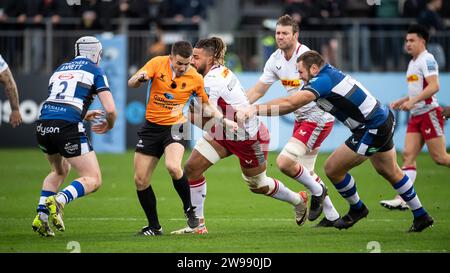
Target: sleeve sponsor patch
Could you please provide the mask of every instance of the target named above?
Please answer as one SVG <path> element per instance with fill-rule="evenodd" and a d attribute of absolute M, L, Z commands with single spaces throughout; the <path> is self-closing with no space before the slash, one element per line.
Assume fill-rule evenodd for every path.
<path fill-rule="evenodd" d="M 426 63 L 428 71 L 431 72 L 437 71 L 437 65 L 436 61 L 432 60 L 433 59 L 430 59 L 426 60 Z"/>

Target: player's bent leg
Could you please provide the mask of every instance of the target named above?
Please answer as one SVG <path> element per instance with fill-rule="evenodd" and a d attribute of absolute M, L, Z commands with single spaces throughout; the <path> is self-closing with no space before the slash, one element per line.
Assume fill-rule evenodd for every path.
<path fill-rule="evenodd" d="M 421 133 L 413 132 L 407 132 L 405 139 L 405 145 L 404 150 L 402 154 L 403 161 L 403 165 L 402 170 L 411 180 L 414 184 L 417 174 L 416 165 L 416 159 L 420 152 L 424 144 L 424 141 Z M 406 202 L 402 199 L 400 195 L 396 195 L 395 198 L 388 200 L 381 200 L 380 205 L 386 208 L 394 210 L 408 210 L 409 208 Z"/>
<path fill-rule="evenodd" d="M 411 209 L 414 218 L 413 223 L 409 230 L 411 232 L 419 232 L 433 224 L 434 220 L 429 215 L 423 207 L 416 192 L 413 184 L 407 175 L 406 176 L 396 162 L 396 152 L 394 147 L 388 151 L 376 153 L 370 159 L 372 164 L 380 175 L 382 175 L 394 188 Z"/>
<path fill-rule="evenodd" d="M 299 163 L 303 157 L 307 154 L 307 148 L 303 143 L 295 138 L 291 138 L 289 142 L 285 146 L 280 154 L 277 158 L 277 164 L 279 168 L 283 173 L 299 182 L 309 189 L 311 193 L 311 200 L 308 219 L 312 222 L 319 217 L 323 209 L 323 203 L 327 193 L 326 187 L 316 182 L 309 169 Z M 315 163 L 316 152 L 313 156 L 313 160 Z"/>
<path fill-rule="evenodd" d="M 450 155 L 446 151 L 445 139 L 444 135 L 439 137 L 433 138 L 425 141 L 428 148 L 430 156 L 436 164 L 448 167 L 450 167 Z"/>
<path fill-rule="evenodd" d="M 48 197 L 55 195 L 58 190 L 60 186 L 64 181 L 67 176 L 70 169 L 70 165 L 61 155 L 57 154 L 53 154 L 51 155 L 47 154 L 47 159 L 51 167 L 51 171 L 44 180 L 38 205 L 37 210 L 37 214 L 34 219 L 32 223 L 32 229 L 39 234 L 46 237 L 50 236 L 54 236 L 54 232 L 51 229 L 49 223 L 49 216 L 50 212 L 46 206 L 45 201 Z"/>
<path fill-rule="evenodd" d="M 357 222 L 368 215 L 368 209 L 360 199 L 356 187 L 355 179 L 347 172 L 353 168 L 359 165 L 367 159 L 367 157 L 357 154 L 345 144 L 343 144 L 333 152 L 327 160 L 324 168 L 326 174 L 342 197 L 346 199 L 350 206 L 348 213 L 334 223 L 334 227 L 340 229 L 346 229 L 351 227 Z"/>
<path fill-rule="evenodd" d="M 255 193 L 262 194 L 272 197 L 279 200 L 287 202 L 294 206 L 295 218 L 296 222 L 299 226 L 304 224 L 308 216 L 307 198 L 307 193 L 303 191 L 298 193 L 294 192 L 285 186 L 282 182 L 270 177 L 266 177 L 265 164 L 264 165 L 249 169 L 242 168 L 243 173 L 242 175 L 244 180 L 248 185 L 251 191 Z"/>
<path fill-rule="evenodd" d="M 206 179 L 204 176 L 204 172 L 221 159 L 229 155 L 229 152 L 217 142 L 211 139 L 207 140 L 202 137 L 197 142 L 184 167 L 184 170 L 189 182 L 190 187 L 191 199 L 192 204 L 195 209 L 195 215 L 199 218 L 199 223 L 198 227 L 192 228 L 188 226 L 184 228 L 174 231 L 170 234 L 204 234 L 208 233 L 205 223 L 204 210 L 204 206 L 206 198 L 207 186 Z"/>

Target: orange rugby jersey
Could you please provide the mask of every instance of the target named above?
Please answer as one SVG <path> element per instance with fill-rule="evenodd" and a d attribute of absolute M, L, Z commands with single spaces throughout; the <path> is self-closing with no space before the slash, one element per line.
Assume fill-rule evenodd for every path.
<path fill-rule="evenodd" d="M 203 77 L 191 66 L 182 77 L 175 77 L 172 81 L 173 72 L 170 66 L 170 61 L 169 56 L 159 56 L 153 58 L 144 65 L 137 73 L 146 72 L 151 81 L 151 85 L 149 99 L 146 108 L 146 120 L 161 125 L 169 125 L 183 123 L 187 120 L 183 115 L 182 109 L 188 101 L 191 95 L 195 95 L 205 102 L 209 99 L 204 89 Z M 176 82 L 176 88 L 171 87 L 172 82 Z"/>

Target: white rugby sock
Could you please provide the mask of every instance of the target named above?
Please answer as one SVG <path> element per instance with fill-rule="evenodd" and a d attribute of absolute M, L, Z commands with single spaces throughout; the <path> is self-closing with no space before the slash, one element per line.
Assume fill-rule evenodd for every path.
<path fill-rule="evenodd" d="M 329 196 L 327 195 L 324 200 L 323 205 L 323 212 L 327 220 L 333 221 L 339 218 L 339 214 L 333 204 Z M 325 186 L 324 182 L 321 179 L 317 174 L 314 174 L 315 179 L 317 182 L 318 183 L 324 186 Z"/>
<path fill-rule="evenodd" d="M 191 198 L 191 202 L 192 204 L 195 208 L 195 212 L 196 216 L 200 219 L 204 219 L 204 205 L 206 197 L 207 188 L 206 179 L 205 177 L 201 177 L 200 179 L 196 180 L 189 181 Z"/>
<path fill-rule="evenodd" d="M 271 183 L 273 183 L 273 187 L 269 187 L 274 189 L 271 192 L 267 193 L 267 195 L 279 200 L 287 202 L 295 206 L 295 205 L 299 204 L 302 200 L 299 194 L 291 190 L 285 186 L 282 182 L 277 180 L 270 177 L 267 177 L 268 181 L 266 182 Z"/>
<path fill-rule="evenodd" d="M 312 195 L 316 196 L 320 196 L 322 193 L 322 187 L 315 180 L 313 176 L 311 176 L 310 171 L 305 167 L 299 164 L 300 168 L 298 172 L 293 178 L 302 184 L 310 191 Z"/>

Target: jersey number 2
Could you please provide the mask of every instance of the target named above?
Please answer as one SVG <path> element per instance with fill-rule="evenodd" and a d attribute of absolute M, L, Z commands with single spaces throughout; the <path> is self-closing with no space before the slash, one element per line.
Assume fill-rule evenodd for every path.
<path fill-rule="evenodd" d="M 60 81 L 59 87 L 63 87 L 61 92 L 60 90 L 60 92 L 56 94 L 56 99 L 64 99 L 65 96 L 63 94 L 66 90 L 68 86 L 68 82 L 66 81 L 62 81 L 61 83 Z"/>

